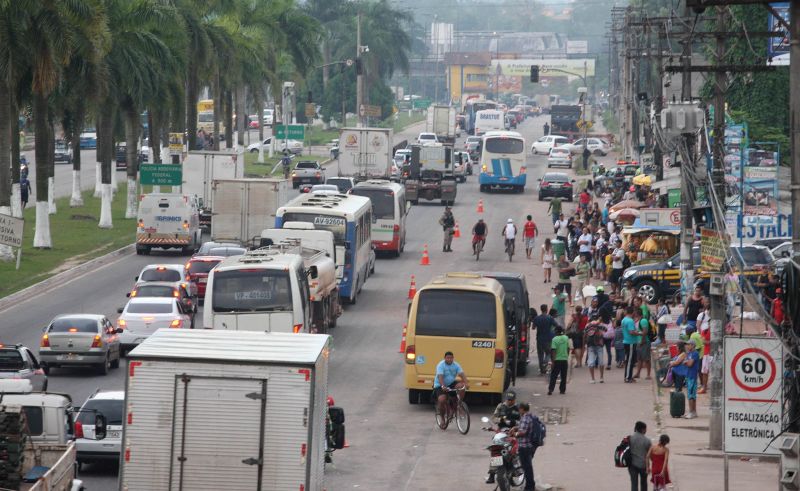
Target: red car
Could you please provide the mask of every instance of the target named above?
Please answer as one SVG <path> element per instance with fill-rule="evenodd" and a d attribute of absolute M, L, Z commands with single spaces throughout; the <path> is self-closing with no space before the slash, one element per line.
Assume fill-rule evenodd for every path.
<path fill-rule="evenodd" d="M 197 298 L 200 303 L 204 303 L 207 279 L 210 271 L 220 262 L 225 258 L 222 256 L 194 256 L 185 264 L 186 275 L 187 279 L 196 285 Z"/>

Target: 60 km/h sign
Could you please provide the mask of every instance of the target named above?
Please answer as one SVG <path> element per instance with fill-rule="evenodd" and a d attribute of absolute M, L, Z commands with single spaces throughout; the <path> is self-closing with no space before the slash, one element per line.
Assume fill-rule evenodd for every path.
<path fill-rule="evenodd" d="M 724 419 L 725 453 L 755 454 L 781 454 L 773 440 L 782 430 L 782 379 L 783 347 L 779 339 L 759 337 L 726 337 L 724 345 L 725 351 L 725 402 Z"/>

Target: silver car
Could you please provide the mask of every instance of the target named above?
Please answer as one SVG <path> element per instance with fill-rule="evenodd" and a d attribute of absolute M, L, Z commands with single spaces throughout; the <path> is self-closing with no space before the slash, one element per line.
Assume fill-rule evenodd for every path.
<path fill-rule="evenodd" d="M 179 299 L 166 297 L 136 297 L 130 299 L 126 306 L 118 311 L 121 315 L 118 319 L 118 326 L 122 352 L 126 352 L 142 342 L 159 328 L 190 328 L 191 319 Z"/>
<path fill-rule="evenodd" d="M 120 455 L 125 395 L 125 391 L 99 391 L 89 397 L 75 417 L 75 438 L 78 466 L 88 462 L 105 461 L 114 462 L 118 461 Z M 103 415 L 106 421 L 106 437 L 100 440 L 95 439 L 95 423 L 97 415 Z"/>
<path fill-rule="evenodd" d="M 40 344 L 39 355 L 44 371 L 49 374 L 52 368 L 67 366 L 94 366 L 100 375 L 106 375 L 110 368 L 118 368 L 120 361 L 120 343 L 117 330 L 105 316 L 92 314 L 69 314 L 58 316 L 45 328 Z"/>
<path fill-rule="evenodd" d="M 44 369 L 31 351 L 26 347 L 20 344 L 12 345 L 8 345 L 0 344 L 0 379 L 26 379 L 30 381 L 34 391 L 47 391 L 48 379 Z"/>

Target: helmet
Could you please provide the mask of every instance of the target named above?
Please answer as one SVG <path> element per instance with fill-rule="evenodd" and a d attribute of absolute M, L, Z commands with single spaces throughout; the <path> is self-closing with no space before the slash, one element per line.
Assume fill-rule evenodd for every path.
<path fill-rule="evenodd" d="M 327 404 L 330 408 L 330 406 L 334 406 L 335 404 L 334 400 L 332 396 L 328 396 L 327 399 Z"/>
<path fill-rule="evenodd" d="M 495 434 L 492 440 L 492 444 L 495 445 L 504 445 L 507 441 L 508 435 L 504 432 L 500 432 Z"/>
<path fill-rule="evenodd" d="M 507 223 L 513 223 L 513 219 L 509 218 L 508 217 Z"/>

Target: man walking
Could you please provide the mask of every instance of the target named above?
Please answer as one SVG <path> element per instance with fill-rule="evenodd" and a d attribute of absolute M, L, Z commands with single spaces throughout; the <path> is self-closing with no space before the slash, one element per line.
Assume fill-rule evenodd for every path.
<path fill-rule="evenodd" d="M 550 134 L 550 126 L 546 121 L 543 126 L 544 135 L 546 136 Z"/>
<path fill-rule="evenodd" d="M 561 216 L 562 210 L 562 203 L 561 198 L 557 197 L 553 197 L 549 204 L 548 208 L 548 212 L 550 212 L 553 223 L 559 220 L 559 218 L 563 219 L 563 216 Z"/>
<path fill-rule="evenodd" d="M 551 344 L 553 337 L 554 330 L 557 325 L 556 321 L 548 314 L 548 306 L 544 304 L 540 305 L 541 313 L 534 318 L 533 323 L 536 333 L 537 351 L 540 375 L 545 375 L 549 361 L 549 355 Z"/>
<path fill-rule="evenodd" d="M 451 245 L 454 232 L 455 221 L 450 207 L 446 207 L 444 213 L 440 219 L 439 222 L 443 229 L 443 252 L 452 252 Z"/>
<path fill-rule="evenodd" d="M 646 460 L 648 452 L 652 446 L 652 442 L 645 435 L 647 427 L 644 422 L 636 421 L 634 432 L 629 436 L 631 457 L 628 468 L 631 484 L 631 491 L 647 491 L 647 469 Z"/>
<path fill-rule="evenodd" d="M 634 307 L 627 306 L 625 312 L 625 317 L 622 319 L 621 326 L 623 337 L 623 341 L 625 356 L 625 362 L 624 381 L 627 383 L 635 382 L 633 375 L 633 369 L 636 365 L 637 351 L 637 347 L 641 340 L 642 333 L 633 318 Z"/>
<path fill-rule="evenodd" d="M 564 333 L 564 328 L 561 326 L 556 326 L 556 334 L 551 343 L 551 349 L 552 367 L 548 390 L 548 395 L 552 395 L 558 376 L 561 376 L 559 390 L 560 394 L 565 394 L 566 390 L 568 372 L 569 348 L 569 339 Z"/>
<path fill-rule="evenodd" d="M 525 224 L 524 223 L 523 236 L 527 259 L 531 259 L 531 255 L 535 245 L 535 239 L 539 232 L 535 222 L 533 222 L 531 214 L 526 216 L 527 220 Z"/>
<path fill-rule="evenodd" d="M 515 434 L 518 442 L 520 462 L 525 476 L 525 491 L 534 491 L 536 488 L 533 467 L 533 458 L 538 447 L 538 441 L 534 441 L 534 433 L 538 431 L 537 427 L 540 423 L 537 417 L 530 412 L 530 406 L 526 401 L 519 404 L 520 421 Z"/>

